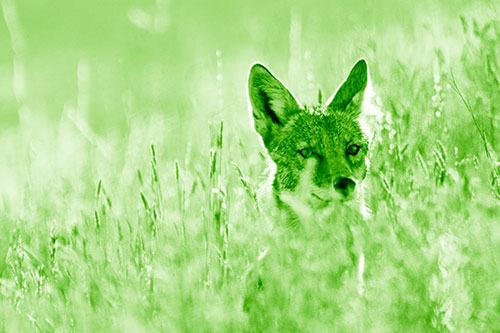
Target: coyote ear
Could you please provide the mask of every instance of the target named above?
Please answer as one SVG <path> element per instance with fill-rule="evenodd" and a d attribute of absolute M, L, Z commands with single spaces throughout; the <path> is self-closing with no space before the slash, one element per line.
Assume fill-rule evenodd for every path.
<path fill-rule="evenodd" d="M 359 110 L 359 107 L 363 99 L 363 94 L 368 82 L 368 68 L 366 60 L 362 58 L 363 59 L 358 60 L 351 70 L 348 76 L 332 96 L 327 103 L 327 108 L 334 110 L 340 110 L 355 109 Z"/>
<path fill-rule="evenodd" d="M 251 105 L 255 129 L 262 137 L 264 145 L 267 148 L 274 134 L 279 128 L 287 123 L 291 116 L 295 114 L 300 110 L 300 106 L 288 89 L 261 64 L 257 63 L 251 67 L 248 80 L 248 92 Z"/>

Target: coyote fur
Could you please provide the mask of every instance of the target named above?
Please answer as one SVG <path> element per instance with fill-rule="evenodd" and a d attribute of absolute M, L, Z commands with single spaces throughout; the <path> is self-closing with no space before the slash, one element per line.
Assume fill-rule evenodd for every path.
<path fill-rule="evenodd" d="M 254 126 L 270 158 L 272 173 L 272 194 L 276 207 L 290 219 L 299 221 L 331 214 L 339 204 L 358 205 L 361 214 L 365 216 L 369 214 L 365 207 L 362 192 L 362 183 L 366 176 L 369 164 L 368 155 L 371 133 L 365 124 L 364 103 L 368 95 L 369 77 L 367 62 L 361 58 L 355 64 L 344 81 L 326 103 L 312 106 L 302 106 L 285 85 L 260 63 L 254 63 L 250 70 L 248 81 L 248 93 Z"/>

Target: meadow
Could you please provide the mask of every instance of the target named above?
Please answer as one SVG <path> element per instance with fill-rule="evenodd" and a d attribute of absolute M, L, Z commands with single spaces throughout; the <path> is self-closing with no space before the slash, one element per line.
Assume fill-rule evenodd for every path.
<path fill-rule="evenodd" d="M 0 0 L 3 21 L 0 25 L 0 182 L 0 332 L 122 332 L 181 331 L 252 332 L 256 331 L 359 332 L 500 331 L 500 141 L 500 6 L 493 1 L 344 1 L 274 2 L 184 1 L 64 1 Z M 306 104 L 316 103 L 319 89 L 328 98 L 359 57 L 367 58 L 377 103 L 384 116 L 378 119 L 367 183 L 367 203 L 374 215 L 366 221 L 342 206 L 329 220 L 298 232 L 282 226 L 271 218 L 257 197 L 265 177 L 266 157 L 248 116 L 246 85 L 249 66 L 257 60 L 266 64 Z"/>

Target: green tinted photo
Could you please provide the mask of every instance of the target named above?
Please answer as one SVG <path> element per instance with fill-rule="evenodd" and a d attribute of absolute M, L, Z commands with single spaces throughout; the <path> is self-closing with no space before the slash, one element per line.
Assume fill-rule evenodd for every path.
<path fill-rule="evenodd" d="M 500 3 L 490 0 L 424 1 L 232 1 L 128 0 L 122 1 L 0 0 L 0 332 L 500 332 Z"/>

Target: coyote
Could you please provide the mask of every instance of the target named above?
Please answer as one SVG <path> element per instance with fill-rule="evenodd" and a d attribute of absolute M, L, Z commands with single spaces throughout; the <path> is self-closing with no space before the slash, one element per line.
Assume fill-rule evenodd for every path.
<path fill-rule="evenodd" d="M 369 163 L 367 158 L 371 134 L 364 122 L 363 102 L 366 98 L 369 77 L 367 62 L 361 58 L 355 64 L 347 77 L 326 103 L 313 106 L 302 106 L 283 83 L 278 79 L 262 64 L 256 62 L 250 69 L 248 81 L 248 91 L 254 127 L 270 157 L 272 195 L 275 200 L 275 205 L 289 220 L 302 221 L 331 214 L 339 203 L 350 204 L 357 202 L 360 206 L 360 213 L 364 216 L 370 215 L 364 205 L 361 188 L 362 183 L 367 173 Z"/>

